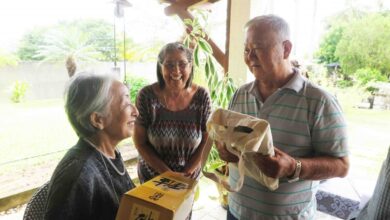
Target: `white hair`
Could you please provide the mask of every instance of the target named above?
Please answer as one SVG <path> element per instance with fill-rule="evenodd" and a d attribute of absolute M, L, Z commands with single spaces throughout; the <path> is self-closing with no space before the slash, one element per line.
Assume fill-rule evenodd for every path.
<path fill-rule="evenodd" d="M 104 116 L 108 116 L 110 112 L 108 108 L 112 99 L 110 91 L 113 82 L 116 80 L 114 76 L 106 74 L 97 74 L 89 72 L 82 72 L 84 73 L 79 73 L 73 76 L 66 87 L 65 92 L 65 110 L 71 124 L 79 137 L 88 137 L 95 133 L 99 130 L 91 124 L 90 117 L 91 113 L 96 112 Z"/>
<path fill-rule="evenodd" d="M 290 40 L 290 29 L 288 23 L 282 18 L 278 16 L 270 14 L 271 15 L 263 15 L 255 17 L 250 20 L 246 23 L 245 28 L 248 28 L 252 26 L 264 25 L 265 23 L 269 28 L 270 26 L 271 30 L 278 34 L 278 35 L 281 39 L 279 40 Z"/>

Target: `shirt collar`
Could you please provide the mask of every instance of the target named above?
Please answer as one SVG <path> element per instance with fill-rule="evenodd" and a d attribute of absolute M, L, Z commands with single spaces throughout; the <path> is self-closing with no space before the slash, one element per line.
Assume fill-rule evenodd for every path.
<path fill-rule="evenodd" d="M 293 68 L 294 74 L 292 78 L 282 87 L 281 86 L 280 90 L 286 89 L 290 89 L 298 93 L 303 87 L 306 80 L 301 74 L 299 70 L 295 68 Z M 259 91 L 258 90 L 256 86 L 256 80 L 254 80 L 249 87 L 248 92 L 256 97 L 260 97 Z"/>
<path fill-rule="evenodd" d="M 306 80 L 301 74 L 299 70 L 295 68 L 293 68 L 294 74 L 292 78 L 280 89 L 289 89 L 293 90 L 298 93 L 303 87 Z"/>

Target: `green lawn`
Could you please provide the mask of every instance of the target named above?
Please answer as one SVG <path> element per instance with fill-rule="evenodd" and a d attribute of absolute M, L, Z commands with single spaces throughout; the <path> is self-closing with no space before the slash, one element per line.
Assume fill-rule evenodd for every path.
<path fill-rule="evenodd" d="M 19 159 L 63 150 L 74 144 L 77 138 L 66 118 L 63 106 L 63 101 L 60 99 L 56 100 L 51 100 L 27 102 L 19 104 L 7 103 L 0 104 L 0 113 L 3 117 L 0 128 L 0 149 L 2 153 L 0 160 L 0 164 Z"/>
<path fill-rule="evenodd" d="M 2 117 L 0 129 L 0 152 L 2 152 L 2 157 L 0 157 L 0 173 L 4 172 L 6 167 L 19 168 L 25 169 L 29 166 L 36 163 L 43 163 L 48 160 L 58 160 L 68 148 L 74 145 L 77 141 L 77 137 L 68 122 L 64 111 L 62 98 L 57 100 L 33 101 L 29 101 L 21 104 L 5 103 L 0 104 L 0 113 Z M 343 105 L 349 129 L 349 141 L 351 152 L 352 175 L 364 175 L 365 177 L 375 179 L 390 144 L 390 135 L 387 134 L 390 129 L 390 111 L 361 109 L 355 108 L 348 104 Z M 344 101 L 349 94 L 339 96 L 341 104 L 350 102 Z M 20 159 L 35 157 L 34 159 L 22 160 Z M 50 154 L 43 157 L 37 157 L 35 156 Z"/>

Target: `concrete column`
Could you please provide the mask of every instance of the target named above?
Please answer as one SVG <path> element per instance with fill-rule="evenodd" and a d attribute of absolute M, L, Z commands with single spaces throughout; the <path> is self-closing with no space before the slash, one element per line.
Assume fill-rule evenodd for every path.
<path fill-rule="evenodd" d="M 251 0 L 230 0 L 230 15 L 230 20 L 228 37 L 229 41 L 228 50 L 228 68 L 229 76 L 232 77 L 237 85 L 241 85 L 246 82 L 247 68 L 245 64 L 243 59 L 244 41 L 244 27 L 245 23 L 249 20 L 250 16 L 250 6 Z"/>
<path fill-rule="evenodd" d="M 230 17 L 230 21 L 228 23 L 228 40 L 229 42 L 227 46 L 228 62 L 228 70 L 229 74 L 234 80 L 237 85 L 241 85 L 247 81 L 248 76 L 250 73 L 245 63 L 243 58 L 244 42 L 244 26 L 247 21 L 254 16 L 259 15 L 260 5 L 263 1 L 259 0 L 229 0 L 230 5 L 228 13 Z"/>

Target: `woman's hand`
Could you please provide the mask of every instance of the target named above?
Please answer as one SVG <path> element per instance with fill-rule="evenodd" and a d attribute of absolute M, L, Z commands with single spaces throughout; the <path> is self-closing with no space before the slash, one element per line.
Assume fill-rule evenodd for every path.
<path fill-rule="evenodd" d="M 191 178 L 195 178 L 198 176 L 196 176 L 199 172 L 201 168 L 201 163 L 197 163 L 195 164 L 188 164 L 183 171 L 184 176 Z"/>

